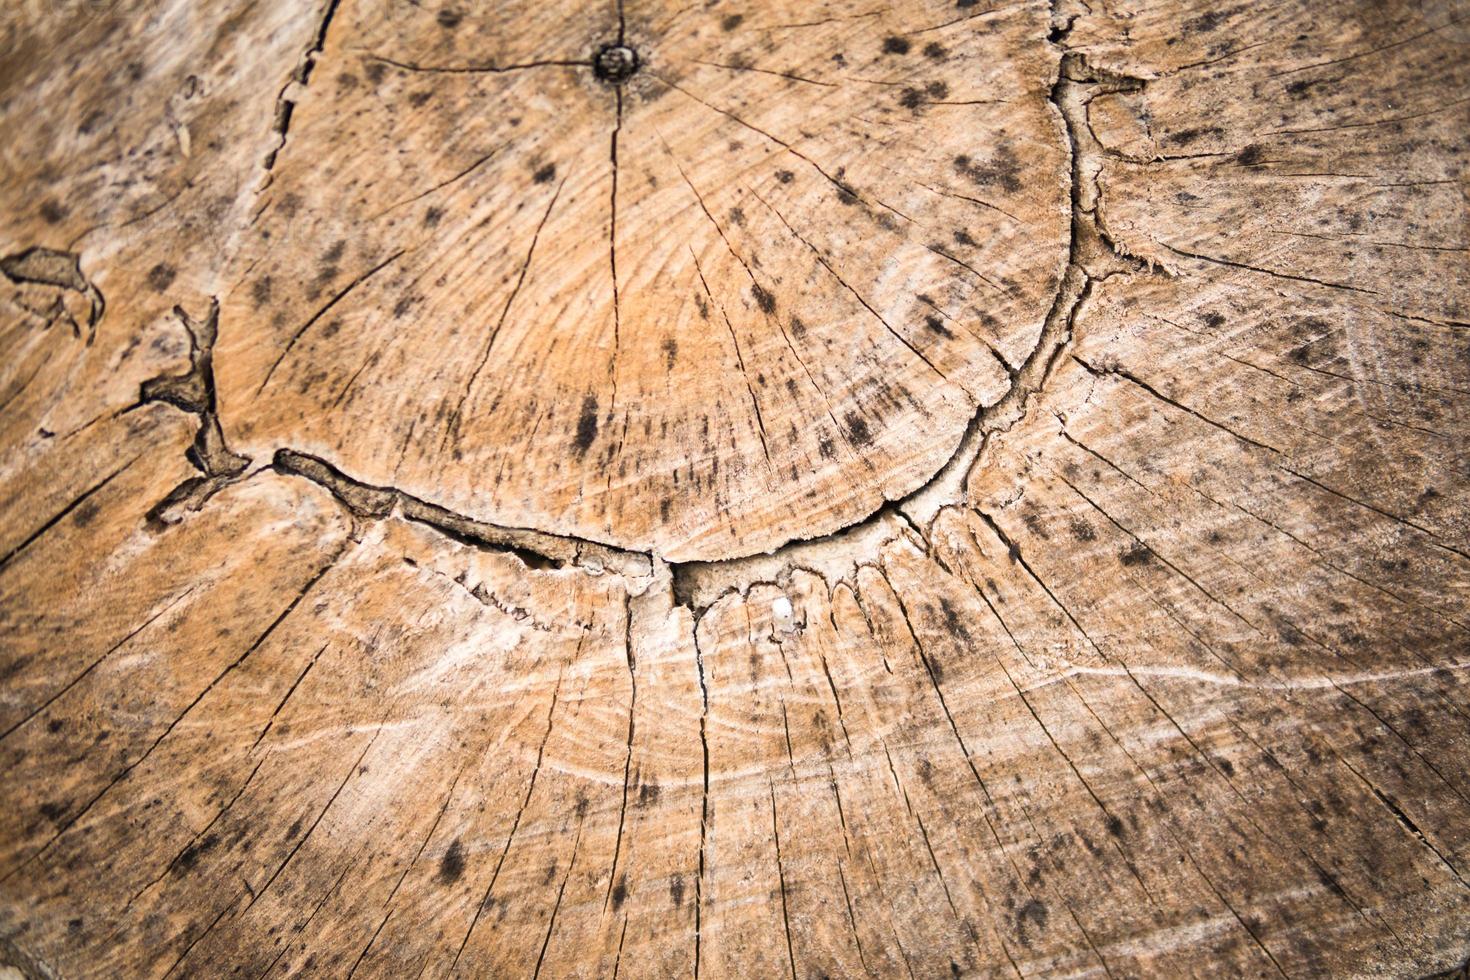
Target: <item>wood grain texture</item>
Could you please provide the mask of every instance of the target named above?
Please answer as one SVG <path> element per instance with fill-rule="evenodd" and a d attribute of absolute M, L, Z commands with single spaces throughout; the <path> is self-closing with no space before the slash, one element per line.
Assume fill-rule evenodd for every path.
<path fill-rule="evenodd" d="M 0 976 L 1463 976 L 1470 938 L 1470 13 L 1460 0 L 1316 3 L 713 3 L 68 2 L 20 2 L 0 13 L 0 288 Z"/>

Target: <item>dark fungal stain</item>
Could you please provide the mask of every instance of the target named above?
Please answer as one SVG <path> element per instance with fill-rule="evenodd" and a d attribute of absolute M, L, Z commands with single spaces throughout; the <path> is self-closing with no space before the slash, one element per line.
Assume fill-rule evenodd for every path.
<path fill-rule="evenodd" d="M 432 99 L 433 95 L 432 91 L 427 90 L 411 93 L 408 97 L 409 104 L 416 108 L 422 107 Z"/>
<path fill-rule="evenodd" d="M 1136 544 L 1121 554 L 1119 560 L 1124 566 L 1137 566 L 1147 564 L 1151 560 L 1152 552 L 1144 544 Z"/>
<path fill-rule="evenodd" d="M 450 845 L 441 860 L 437 877 L 439 882 L 446 885 L 453 884 L 462 876 L 465 868 L 465 861 L 462 847 L 460 842 L 457 838 Z"/>
<path fill-rule="evenodd" d="M 176 271 L 172 266 L 165 263 L 159 263 L 150 270 L 147 277 L 150 287 L 156 292 L 161 293 L 168 289 L 176 277 Z"/>
<path fill-rule="evenodd" d="M 788 184 L 792 182 L 794 178 L 794 174 L 788 170 L 778 170 L 775 175 L 778 181 L 784 184 Z"/>
<path fill-rule="evenodd" d="M 49 224 L 58 224 L 66 218 L 69 212 L 63 205 L 54 199 L 48 199 L 39 206 L 39 212 L 42 218 Z"/>
<path fill-rule="evenodd" d="M 303 819 L 299 818 L 290 826 L 286 833 L 286 840 L 293 840 L 300 832 Z"/>
<path fill-rule="evenodd" d="M 48 732 L 54 734 L 60 731 L 64 727 L 64 723 L 59 719 L 53 719 L 48 723 L 47 728 Z"/>
<path fill-rule="evenodd" d="M 579 454 L 585 454 L 590 447 L 596 436 L 598 427 L 597 413 L 598 403 L 595 395 L 587 395 L 583 402 L 575 436 L 574 445 Z"/>
<path fill-rule="evenodd" d="M 217 835 L 209 834 L 197 842 L 192 842 L 180 853 L 173 866 L 174 873 L 181 874 L 191 871 L 197 863 L 200 856 L 206 854 L 216 846 L 218 842 Z"/>
<path fill-rule="evenodd" d="M 776 300 L 773 294 L 768 290 L 757 283 L 752 285 L 752 294 L 762 311 L 768 314 L 774 314 L 776 310 Z"/>
<path fill-rule="evenodd" d="M 845 417 L 846 433 L 849 440 L 854 446 L 865 446 L 871 444 L 873 440 L 869 427 L 865 419 L 856 412 L 849 412 Z"/>
<path fill-rule="evenodd" d="M 954 167 L 958 173 L 983 186 L 998 185 L 1004 190 L 1011 193 L 1019 192 L 1022 187 L 1020 162 L 1009 145 L 1002 144 L 997 150 L 995 154 L 989 162 L 982 164 L 975 161 L 968 155 L 959 155 L 954 158 Z"/>
<path fill-rule="evenodd" d="M 545 184 L 549 183 L 555 178 L 556 172 L 556 168 L 554 163 L 548 163 L 536 170 L 533 176 L 533 181 L 538 184 Z"/>
<path fill-rule="evenodd" d="M 1253 166 L 1257 165 L 1263 161 L 1265 154 L 1264 148 L 1258 144 L 1250 144 L 1239 152 L 1236 158 L 1237 162 L 1242 166 Z"/>
<path fill-rule="evenodd" d="M 670 894 L 676 908 L 681 907 L 684 898 L 685 888 L 684 882 L 681 875 L 674 875 L 670 882 Z"/>
<path fill-rule="evenodd" d="M 627 876 L 625 872 L 611 891 L 611 897 L 612 905 L 614 912 L 620 910 L 627 896 Z"/>
<path fill-rule="evenodd" d="M 793 336 L 797 339 L 801 339 L 807 334 L 807 328 L 804 322 L 798 317 L 793 315 L 790 322 L 790 328 Z"/>
<path fill-rule="evenodd" d="M 387 64 L 377 61 L 373 61 L 368 63 L 364 70 L 370 82 L 375 85 L 380 84 L 387 72 Z"/>
<path fill-rule="evenodd" d="M 1030 946 L 1030 940 L 1027 934 L 1028 924 L 1035 927 L 1038 931 L 1044 931 L 1048 917 L 1048 910 L 1046 905 L 1038 899 L 1031 899 L 1020 908 L 1017 913 L 1017 930 L 1023 944 Z"/>
<path fill-rule="evenodd" d="M 970 640 L 970 633 L 959 614 L 947 598 L 940 598 L 941 610 L 945 619 L 946 627 L 950 633 L 958 639 L 966 641 Z"/>
<path fill-rule="evenodd" d="M 722 19 L 720 26 L 723 31 L 728 32 L 735 30 L 742 24 L 744 19 L 743 15 L 737 13 L 729 15 Z"/>
<path fill-rule="evenodd" d="M 932 60 L 943 60 L 947 55 L 947 51 L 942 45 L 937 42 L 930 42 L 923 48 L 923 54 Z"/>
<path fill-rule="evenodd" d="M 918 110 L 924 103 L 923 94 L 917 89 L 910 87 L 903 90 L 898 101 L 902 107 L 912 110 Z"/>
<path fill-rule="evenodd" d="M 926 93 L 933 99 L 940 100 L 947 98 L 949 94 L 948 84 L 941 80 L 935 80 L 926 84 L 925 89 Z"/>
<path fill-rule="evenodd" d="M 954 335 L 937 316 L 929 315 L 925 317 L 924 324 L 929 330 L 947 339 L 952 339 Z"/>
<path fill-rule="evenodd" d="M 897 36 L 889 36 L 884 40 L 882 49 L 885 54 L 892 54 L 903 55 L 909 53 L 912 44 L 905 38 Z"/>
<path fill-rule="evenodd" d="M 1214 10 L 1183 23 L 1182 28 L 1184 34 L 1207 32 L 1212 31 L 1230 15 L 1230 11 Z"/>
<path fill-rule="evenodd" d="M 1070 529 L 1073 535 L 1077 540 L 1087 542 L 1095 540 L 1097 535 L 1093 527 L 1086 520 L 1079 518 L 1074 518 L 1070 523 Z"/>
<path fill-rule="evenodd" d="M 449 8 L 439 10 L 436 19 L 439 26 L 446 30 L 452 30 L 458 27 L 462 20 L 463 16 L 460 12 Z"/>
<path fill-rule="evenodd" d="M 425 226 L 432 227 L 437 225 L 444 215 L 444 211 L 437 207 L 430 207 L 425 212 L 423 222 Z"/>
<path fill-rule="evenodd" d="M 745 222 L 745 214 L 739 206 L 730 208 L 729 215 L 731 222 L 738 226 L 743 226 Z"/>
<path fill-rule="evenodd" d="M 1120 838 L 1124 836 L 1124 826 L 1121 820 L 1115 815 L 1109 814 L 1106 820 L 1106 827 L 1109 833 L 1116 837 Z"/>
<path fill-rule="evenodd" d="M 1176 132 L 1166 138 L 1167 143 L 1180 146 L 1187 145 L 1202 137 L 1211 136 L 1223 136 L 1225 132 L 1219 127 L 1195 127 Z"/>

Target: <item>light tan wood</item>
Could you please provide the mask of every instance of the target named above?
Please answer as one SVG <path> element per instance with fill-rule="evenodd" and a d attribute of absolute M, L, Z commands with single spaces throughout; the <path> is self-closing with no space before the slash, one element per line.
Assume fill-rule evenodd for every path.
<path fill-rule="evenodd" d="M 0 973 L 12 976 L 1424 976 L 1465 970 L 1470 916 L 1470 345 L 1470 10 L 1456 0 L 1357 4 L 717 3 L 62 2 L 19 2 L 0 13 L 0 287 L 0 786 Z"/>

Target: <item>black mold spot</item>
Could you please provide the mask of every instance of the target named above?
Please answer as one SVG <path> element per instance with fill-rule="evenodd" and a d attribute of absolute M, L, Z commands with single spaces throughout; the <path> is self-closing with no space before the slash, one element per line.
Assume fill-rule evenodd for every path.
<path fill-rule="evenodd" d="M 615 912 L 620 909 L 627 897 L 627 877 L 625 872 L 611 891 L 611 895 L 612 907 Z"/>
<path fill-rule="evenodd" d="M 865 446 L 872 443 L 872 436 L 866 420 L 856 412 L 850 412 L 845 416 L 846 432 L 849 441 L 856 446 Z"/>
<path fill-rule="evenodd" d="M 98 513 L 100 508 L 94 500 L 87 500 L 75 508 L 73 515 L 73 521 L 76 526 L 83 527 L 91 523 Z"/>
<path fill-rule="evenodd" d="M 556 172 L 556 168 L 554 163 L 548 163 L 536 170 L 533 176 L 533 181 L 538 184 L 545 184 L 549 183 L 555 178 Z"/>
<path fill-rule="evenodd" d="M 165 263 L 159 263 L 150 270 L 147 277 L 150 287 L 156 292 L 162 293 L 172 284 L 176 276 L 176 270 L 171 266 Z"/>
<path fill-rule="evenodd" d="M 1204 136 L 1223 136 L 1223 130 L 1218 127 L 1194 127 L 1187 129 L 1181 130 L 1168 136 L 1166 142 L 1173 145 L 1187 145 Z"/>
<path fill-rule="evenodd" d="M 752 285 L 752 293 L 757 303 L 763 312 L 770 314 L 774 314 L 776 310 L 776 299 L 772 293 L 757 283 Z"/>
<path fill-rule="evenodd" d="M 983 164 L 975 162 L 967 155 L 956 156 L 953 161 L 956 172 L 983 186 L 998 185 L 1007 192 L 1016 193 L 1022 189 L 1020 161 L 1008 145 L 1001 145 L 991 160 Z"/>
<path fill-rule="evenodd" d="M 439 882 L 446 885 L 455 883 L 462 876 L 465 866 L 465 861 L 460 841 L 456 839 L 450 845 L 441 860 L 438 875 Z"/>
<path fill-rule="evenodd" d="M 952 339 L 954 335 L 937 316 L 931 315 L 927 315 L 924 321 L 926 327 L 933 332 L 947 339 Z"/>
<path fill-rule="evenodd" d="M 1241 150 L 1237 156 L 1237 162 L 1242 166 L 1255 166 L 1263 161 L 1265 154 L 1265 150 L 1260 144 L 1251 144 Z"/>
<path fill-rule="evenodd" d="M 726 16 L 721 22 L 720 26 L 722 30 L 727 32 L 732 31 L 739 27 L 743 21 L 743 15 L 737 13 Z"/>
<path fill-rule="evenodd" d="M 1137 566 L 1147 564 L 1151 561 L 1152 553 L 1148 547 L 1140 543 L 1131 547 L 1120 555 L 1119 560 L 1124 566 Z"/>
<path fill-rule="evenodd" d="M 932 60 L 943 60 L 947 55 L 947 51 L 942 45 L 937 42 L 931 42 L 923 48 L 923 54 Z"/>
<path fill-rule="evenodd" d="M 685 890 L 683 878 L 679 875 L 674 875 L 670 882 L 670 894 L 676 908 L 682 906 Z"/>
<path fill-rule="evenodd" d="M 775 175 L 778 180 L 779 181 L 784 184 L 788 184 L 792 182 L 794 178 L 794 174 L 788 170 L 778 170 Z"/>
<path fill-rule="evenodd" d="M 39 212 L 42 218 L 49 224 L 57 224 L 66 218 L 69 212 L 64 206 L 54 199 L 48 199 L 39 206 Z"/>
<path fill-rule="evenodd" d="M 971 637 L 968 630 L 960 616 L 947 598 L 940 598 L 941 610 L 944 616 L 948 631 L 958 639 L 969 641 Z"/>
<path fill-rule="evenodd" d="M 436 20 L 440 27 L 447 30 L 452 30 L 458 27 L 462 20 L 463 15 L 459 12 L 449 8 L 439 10 Z"/>
<path fill-rule="evenodd" d="M 886 54 L 895 54 L 900 55 L 907 54 L 910 50 L 911 44 L 907 39 L 897 36 L 890 36 L 883 41 L 882 51 Z"/>
<path fill-rule="evenodd" d="M 598 405 L 596 397 L 589 394 L 584 400 L 577 428 L 574 445 L 579 455 L 585 454 L 590 447 L 596 436 L 598 427 L 597 413 Z"/>
<path fill-rule="evenodd" d="M 430 227 L 436 226 L 442 218 L 444 214 L 443 210 L 437 207 L 430 207 L 425 211 L 423 222 L 425 226 Z"/>
<path fill-rule="evenodd" d="M 1017 922 L 1018 932 L 1023 943 L 1029 946 L 1030 942 L 1027 933 L 1028 923 L 1034 926 L 1038 931 L 1044 930 L 1048 917 L 1048 910 L 1046 905 L 1038 899 L 1031 899 L 1017 911 Z"/>

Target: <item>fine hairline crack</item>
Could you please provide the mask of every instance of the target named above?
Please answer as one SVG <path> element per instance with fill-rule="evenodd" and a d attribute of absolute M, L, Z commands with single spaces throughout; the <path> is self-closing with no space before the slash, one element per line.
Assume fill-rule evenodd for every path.
<path fill-rule="evenodd" d="M 886 499 L 870 513 L 825 534 L 789 540 L 765 553 L 721 559 L 666 562 L 656 552 L 624 548 L 587 537 L 497 524 L 459 513 L 395 487 L 371 485 L 347 475 L 326 459 L 287 447 L 275 450 L 269 468 L 277 473 L 304 478 L 328 490 L 357 520 L 379 520 L 392 514 L 431 527 L 455 541 L 515 555 L 530 569 L 578 568 L 648 579 L 657 565 L 669 567 L 674 601 L 699 615 L 723 594 L 746 591 L 756 582 L 788 577 L 796 568 L 821 568 L 823 552 L 846 550 L 845 564 L 857 566 L 863 553 L 902 534 L 916 535 L 928 547 L 928 530 L 942 510 L 964 502 L 966 482 L 994 433 L 1009 431 L 1026 413 L 1031 396 L 1042 389 L 1072 339 L 1075 319 L 1097 283 L 1117 274 L 1144 270 L 1145 264 L 1124 254 L 1107 235 L 1097 214 L 1102 148 L 1087 126 L 1087 106 L 1094 93 L 1140 90 L 1144 81 L 1092 69 L 1080 53 L 1067 49 L 1070 17 L 1047 38 L 1063 48 L 1049 100 L 1059 114 L 1068 149 L 1070 218 L 1067 261 L 1034 350 L 1015 372 L 1012 386 L 1000 400 L 977 408 L 953 451 L 928 480 L 902 496 Z M 216 410 L 211 356 L 218 325 L 218 302 L 212 299 L 208 316 L 201 322 L 174 308 L 191 338 L 191 368 L 184 374 L 145 382 L 140 402 L 161 401 L 200 416 L 200 429 L 188 456 L 203 475 L 184 482 L 149 512 L 150 523 L 165 525 L 178 521 L 185 510 L 196 510 L 223 486 L 245 477 L 250 460 L 227 449 Z"/>

